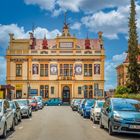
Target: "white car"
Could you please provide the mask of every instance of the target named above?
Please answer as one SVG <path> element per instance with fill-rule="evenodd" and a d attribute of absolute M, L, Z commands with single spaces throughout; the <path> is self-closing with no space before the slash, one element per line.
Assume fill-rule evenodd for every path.
<path fill-rule="evenodd" d="M 0 102 L 0 136 L 3 136 L 1 137 L 6 138 L 7 134 L 7 130 L 11 129 L 9 130 L 13 131 L 15 130 L 15 125 L 14 114 L 11 108 L 10 109 L 10 105 L 9 102 L 5 99 L 1 99 Z"/>
<path fill-rule="evenodd" d="M 99 100 L 95 101 L 95 103 L 91 110 L 90 115 L 90 119 L 93 120 L 93 123 L 99 122 L 100 121 L 101 109 L 102 108 L 105 101 L 103 100 Z"/>

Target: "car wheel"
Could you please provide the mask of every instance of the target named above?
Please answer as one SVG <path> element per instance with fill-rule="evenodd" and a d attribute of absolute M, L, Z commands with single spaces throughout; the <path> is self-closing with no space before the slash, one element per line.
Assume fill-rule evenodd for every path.
<path fill-rule="evenodd" d="M 27 118 L 30 118 L 30 115 L 28 111 Z"/>
<path fill-rule="evenodd" d="M 15 120 L 13 119 L 12 125 L 10 129 L 11 131 L 15 131 Z"/>
<path fill-rule="evenodd" d="M 21 122 L 22 118 L 20 113 L 19 118 L 19 120 L 17 121 Z"/>
<path fill-rule="evenodd" d="M 84 111 L 83 114 L 83 118 L 86 118 L 86 115 Z"/>
<path fill-rule="evenodd" d="M 96 121 L 94 115 L 93 118 L 93 123 L 96 124 Z"/>
<path fill-rule="evenodd" d="M 30 117 L 32 117 L 32 111 L 30 114 Z"/>
<path fill-rule="evenodd" d="M 3 133 L 1 137 L 4 138 L 6 138 L 7 134 L 7 125 L 5 124 L 3 129 Z"/>
<path fill-rule="evenodd" d="M 104 128 L 103 124 L 102 123 L 102 119 L 100 118 L 99 124 L 100 128 Z"/>
<path fill-rule="evenodd" d="M 17 116 L 15 116 L 14 121 L 15 121 L 15 125 L 18 125 L 18 120 Z"/>
<path fill-rule="evenodd" d="M 58 105 L 59 106 L 61 106 L 60 102 Z"/>
<path fill-rule="evenodd" d="M 114 133 L 112 129 L 112 125 L 111 121 L 109 121 L 108 128 L 109 135 L 113 135 Z"/>

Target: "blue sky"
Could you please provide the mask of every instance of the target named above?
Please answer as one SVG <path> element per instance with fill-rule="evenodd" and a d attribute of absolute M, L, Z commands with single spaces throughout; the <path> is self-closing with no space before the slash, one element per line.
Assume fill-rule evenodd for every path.
<path fill-rule="evenodd" d="M 104 35 L 104 45 L 106 52 L 105 74 L 105 78 L 106 82 L 105 85 L 105 89 L 115 88 L 117 83 L 115 67 L 119 64 L 125 59 L 126 55 L 125 51 L 127 50 L 128 26 L 129 9 L 130 5 L 129 6 L 130 0 L 109 0 L 111 1 L 105 0 L 1 0 L 0 9 L 0 64 L 1 62 L 0 69 L 0 84 L 5 84 L 6 71 L 5 52 L 8 45 L 9 38 L 8 34 L 12 31 L 15 35 L 15 37 L 24 38 L 28 38 L 28 32 L 32 29 L 32 25 L 35 24 L 35 34 L 37 38 L 41 38 L 44 36 L 44 32 L 46 32 L 47 38 L 55 38 L 56 34 L 61 32 L 63 24 L 64 18 L 64 12 L 68 11 L 67 12 L 67 19 L 70 24 L 70 28 L 71 34 L 75 34 L 79 38 L 85 38 L 88 32 L 90 38 L 97 38 L 97 31 L 103 31 Z M 140 0 L 136 0 L 137 14 L 137 22 L 139 37 L 140 35 Z M 139 41 L 140 43 L 140 36 Z"/>

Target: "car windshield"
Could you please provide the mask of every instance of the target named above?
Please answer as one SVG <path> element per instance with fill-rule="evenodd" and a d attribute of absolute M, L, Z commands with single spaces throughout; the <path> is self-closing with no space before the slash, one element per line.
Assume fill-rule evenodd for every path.
<path fill-rule="evenodd" d="M 11 109 L 15 109 L 14 103 L 12 102 L 8 102 L 10 103 L 10 107 Z"/>
<path fill-rule="evenodd" d="M 96 100 L 87 100 L 85 104 L 87 106 L 93 106 L 93 105 L 95 101 Z"/>
<path fill-rule="evenodd" d="M 97 108 L 102 108 L 104 103 L 103 101 L 99 101 L 98 103 L 97 101 Z"/>
<path fill-rule="evenodd" d="M 0 113 L 2 109 L 2 102 L 0 102 Z"/>
<path fill-rule="evenodd" d="M 140 112 L 140 102 L 139 101 L 129 100 L 124 100 L 117 102 L 113 102 L 113 107 L 115 111 L 129 111 Z"/>
<path fill-rule="evenodd" d="M 27 100 L 17 100 L 17 102 L 18 102 L 20 106 L 24 106 L 25 105 L 26 107 L 27 103 Z"/>
<path fill-rule="evenodd" d="M 29 100 L 30 103 L 36 103 L 36 100 Z"/>

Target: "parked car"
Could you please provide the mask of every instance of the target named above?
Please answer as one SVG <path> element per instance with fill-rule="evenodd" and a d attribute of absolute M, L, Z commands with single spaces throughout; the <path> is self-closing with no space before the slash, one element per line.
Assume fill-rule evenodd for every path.
<path fill-rule="evenodd" d="M 17 101 L 21 109 L 21 115 L 22 117 L 27 116 L 25 117 L 30 118 L 32 115 L 32 109 L 29 103 L 29 100 L 27 99 L 18 99 L 14 101 Z"/>
<path fill-rule="evenodd" d="M 43 109 L 44 105 L 43 101 L 42 96 L 33 96 L 32 99 L 36 99 L 37 101 L 38 109 Z"/>
<path fill-rule="evenodd" d="M 47 106 L 55 106 L 60 105 L 58 106 L 62 105 L 62 100 L 59 98 L 52 98 L 46 101 L 46 103 Z"/>
<path fill-rule="evenodd" d="M 100 128 L 107 128 L 110 135 L 114 134 L 115 132 L 122 133 L 131 133 L 140 134 L 140 101 L 134 100 L 134 99 L 110 98 L 111 99 L 106 99 L 106 100 L 101 111 Z"/>
<path fill-rule="evenodd" d="M 73 111 L 77 111 L 78 110 L 78 106 L 80 103 L 81 99 L 76 99 L 73 101 L 73 105 L 71 106 Z"/>
<path fill-rule="evenodd" d="M 37 101 L 36 99 L 29 99 L 29 103 L 32 108 L 32 111 L 37 111 L 38 110 L 38 106 Z"/>
<path fill-rule="evenodd" d="M 96 100 L 95 103 L 90 112 L 90 119 L 93 120 L 93 123 L 99 122 L 101 114 L 101 108 L 102 108 L 105 101 L 103 100 Z"/>
<path fill-rule="evenodd" d="M 85 103 L 87 99 L 82 99 L 78 106 L 78 113 L 82 115 L 84 114 L 82 114 L 82 110 L 84 107 Z"/>
<path fill-rule="evenodd" d="M 75 99 L 72 99 L 70 105 L 72 109 Z"/>
<path fill-rule="evenodd" d="M 7 134 L 7 130 L 11 129 L 9 130 L 14 131 L 15 129 L 15 125 L 14 114 L 11 108 L 10 109 L 10 105 L 8 101 L 4 99 L 0 99 L 0 136 L 4 138 L 6 138 Z"/>
<path fill-rule="evenodd" d="M 20 123 L 22 118 L 21 115 L 21 110 L 19 104 L 15 101 L 9 101 L 10 105 L 10 107 L 13 111 L 14 115 L 15 125 L 19 124 L 18 123 L 19 121 Z"/>
<path fill-rule="evenodd" d="M 95 99 L 87 99 L 84 104 L 84 105 L 82 109 L 82 114 L 84 118 L 89 118 L 90 116 L 90 111 L 94 104 L 95 103 Z"/>

